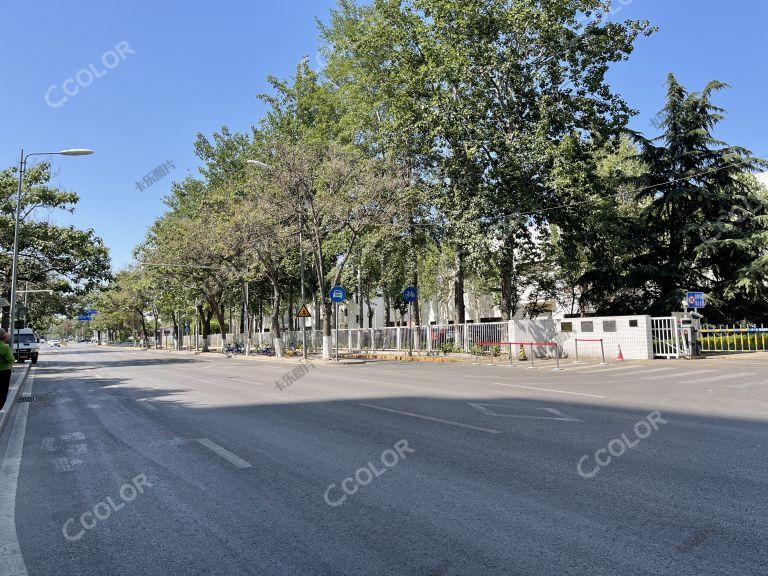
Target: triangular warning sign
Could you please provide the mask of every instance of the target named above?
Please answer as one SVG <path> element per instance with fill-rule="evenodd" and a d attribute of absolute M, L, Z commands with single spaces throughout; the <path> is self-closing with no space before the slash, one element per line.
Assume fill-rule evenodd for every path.
<path fill-rule="evenodd" d="M 310 312 L 306 305 L 305 305 L 301 307 L 297 314 L 297 317 L 302 318 L 310 318 L 311 316 Z"/>

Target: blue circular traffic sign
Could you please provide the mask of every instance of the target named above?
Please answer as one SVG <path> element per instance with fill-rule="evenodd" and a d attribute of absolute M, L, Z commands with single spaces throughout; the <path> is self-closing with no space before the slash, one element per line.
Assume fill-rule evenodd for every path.
<path fill-rule="evenodd" d="M 332 302 L 337 303 L 344 303 L 347 299 L 347 293 L 346 289 L 340 286 L 335 286 L 330 290 L 329 295 Z"/>
<path fill-rule="evenodd" d="M 417 301 L 417 289 L 414 287 L 409 287 L 404 290 L 402 295 L 405 302 L 410 303 Z"/>

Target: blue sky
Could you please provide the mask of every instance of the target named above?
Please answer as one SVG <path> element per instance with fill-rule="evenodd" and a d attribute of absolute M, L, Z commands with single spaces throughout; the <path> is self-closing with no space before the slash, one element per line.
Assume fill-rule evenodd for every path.
<path fill-rule="evenodd" d="M 224 125 L 241 132 L 257 122 L 263 110 L 255 95 L 268 89 L 267 74 L 288 78 L 303 55 L 319 66 L 315 17 L 325 20 L 336 0 L 288 0 L 282 3 L 250 2 L 232 0 L 172 2 L 67 2 L 43 0 L 32 2 L 4 2 L 0 15 L 4 24 L 0 47 L 4 86 L 0 93 L 0 167 L 15 164 L 22 146 L 29 152 L 81 147 L 94 148 L 96 155 L 80 158 L 53 157 L 56 185 L 79 192 L 82 198 L 75 215 L 55 215 L 56 221 L 95 229 L 111 249 L 116 269 L 130 262 L 132 248 L 141 241 L 148 226 L 164 209 L 161 198 L 169 192 L 171 181 L 198 172 L 193 147 L 196 132 L 210 134 Z M 661 28 L 651 39 L 639 39 L 635 55 L 610 73 L 611 84 L 640 112 L 632 126 L 652 135 L 652 119 L 663 103 L 666 74 L 673 71 L 687 88 L 698 89 L 713 78 L 732 85 L 715 100 L 729 111 L 718 135 L 730 143 L 745 146 L 763 157 L 768 156 L 768 116 L 765 112 L 766 72 L 763 61 L 768 5 L 763 0 L 741 0 L 731 3 L 713 0 L 615 0 L 620 10 L 614 18 L 646 18 Z M 141 192 L 134 184 L 166 160 L 176 165 L 171 174 Z M 93 63 L 98 79 L 81 72 L 79 92 L 64 99 L 63 83 Z"/>

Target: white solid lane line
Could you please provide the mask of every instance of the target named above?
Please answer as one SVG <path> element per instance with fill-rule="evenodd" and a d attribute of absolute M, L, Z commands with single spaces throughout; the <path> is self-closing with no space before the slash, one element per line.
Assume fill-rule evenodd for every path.
<path fill-rule="evenodd" d="M 153 411 L 157 410 L 157 407 L 155 406 L 150 402 L 146 399 L 139 399 L 136 401 L 140 404 L 139 405 L 151 411 Z"/>
<path fill-rule="evenodd" d="M 197 439 L 197 442 L 206 447 L 232 464 L 236 467 L 241 469 L 252 468 L 251 464 L 225 449 L 217 444 L 206 438 Z"/>
<path fill-rule="evenodd" d="M 701 374 L 714 372 L 714 370 L 698 370 L 694 371 L 678 373 L 674 375 L 676 378 L 697 375 Z M 663 376 L 658 376 L 647 378 L 644 380 L 653 381 L 664 379 L 669 377 L 669 375 L 661 375 Z"/>
<path fill-rule="evenodd" d="M 365 407 L 387 412 L 398 414 L 421 419 L 432 421 L 455 426 L 473 430 L 485 432 L 493 434 L 500 434 L 501 431 L 471 425 L 425 415 L 402 411 L 375 405 L 361 403 L 358 405 Z"/>
<path fill-rule="evenodd" d="M 594 374 L 611 372 L 622 371 L 642 371 L 646 370 L 643 366 L 633 365 L 628 365 L 624 366 L 615 367 L 607 368 L 603 368 L 590 371 L 584 372 L 584 374 Z"/>
<path fill-rule="evenodd" d="M 607 398 L 607 396 L 590 394 L 559 390 L 527 386 L 511 384 L 501 383 L 496 382 L 492 384 L 496 385 L 517 388 L 531 390 L 541 391 L 560 394 L 573 395 L 597 398 Z"/>
<path fill-rule="evenodd" d="M 684 381 L 681 383 L 688 384 L 707 383 L 725 380 L 729 380 L 744 377 L 757 375 L 755 373 L 745 372 L 743 373 L 736 373 L 728 374 L 706 378 L 702 378 L 693 380 Z"/>

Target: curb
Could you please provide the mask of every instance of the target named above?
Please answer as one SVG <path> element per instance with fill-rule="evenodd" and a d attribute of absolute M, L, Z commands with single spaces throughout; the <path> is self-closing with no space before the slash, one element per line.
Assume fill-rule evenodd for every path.
<path fill-rule="evenodd" d="M 25 373 L 19 378 L 17 378 L 17 384 L 10 387 L 6 404 L 8 406 L 8 410 L 0 410 L 0 435 L 1 435 L 17 403 L 17 400 L 20 393 L 25 384 L 31 369 L 31 364 L 25 364 Z"/>

